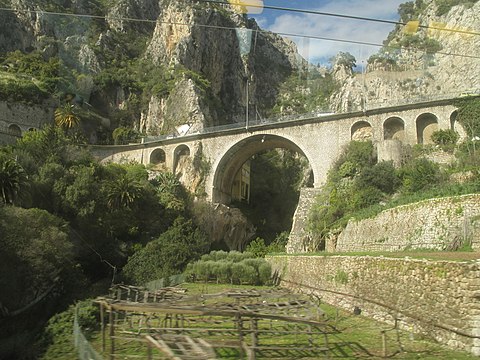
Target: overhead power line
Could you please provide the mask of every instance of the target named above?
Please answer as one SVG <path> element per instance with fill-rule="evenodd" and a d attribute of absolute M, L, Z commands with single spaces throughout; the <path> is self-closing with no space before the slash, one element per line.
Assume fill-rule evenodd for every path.
<path fill-rule="evenodd" d="M 133 18 L 117 16 L 118 17 L 109 17 L 101 15 L 79 14 L 74 13 L 56 12 L 40 10 L 21 10 L 10 8 L 0 7 L 0 11 L 7 12 L 18 12 L 39 14 L 79 18 L 96 19 L 107 21 L 110 20 L 118 20 L 132 22 L 136 22 L 156 24 L 158 23 L 170 25 L 185 26 L 194 26 L 204 28 L 235 31 L 238 27 L 232 27 L 206 24 L 174 22 L 150 19 Z M 422 51 L 428 53 L 427 51 L 417 47 L 388 46 L 378 43 L 335 38 L 284 32 L 273 32 L 276 34 L 284 36 L 319 40 L 368 46 L 391 49 L 402 49 Z M 480 56 L 437 51 L 435 54 L 467 58 L 480 59 Z M 263 30 L 258 28 L 250 30 L 260 33 L 272 33 L 271 31 Z M 293 9 L 298 12 L 315 12 L 312 10 L 307 10 Z M 220 1 L 211 0 L 201 0 L 205 2 L 218 3 Z M 348 15 L 334 14 L 338 16 L 351 18 L 353 17 Z M 386 22 L 389 20 L 371 19 L 371 21 L 375 20 L 381 22 Z M 288 8 L 271 7 L 278 9 L 290 9 Z M 367 20 L 368 18 L 357 17 L 355 18 Z M 399 22 L 390 22 L 397 24 L 404 24 Z M 330 13 L 320 13 L 323 14 L 332 14 Z"/>
<path fill-rule="evenodd" d="M 364 21 L 381 23 L 395 25 L 407 26 L 410 22 L 405 22 L 382 19 L 344 14 L 305 9 L 300 9 L 294 8 L 263 5 L 250 4 L 246 5 L 251 8 L 259 8 L 279 11 L 283 11 L 297 13 L 317 15 L 331 17 L 335 17 L 345 19 Z M 417 24 L 417 27 L 432 30 L 445 31 L 447 32 L 460 33 L 468 35 L 480 35 L 480 32 L 469 30 L 454 28 L 448 28 L 444 26 L 427 25 Z M 210 3 L 214 3 L 229 4 L 222 0 L 200 0 L 201 2 Z"/>

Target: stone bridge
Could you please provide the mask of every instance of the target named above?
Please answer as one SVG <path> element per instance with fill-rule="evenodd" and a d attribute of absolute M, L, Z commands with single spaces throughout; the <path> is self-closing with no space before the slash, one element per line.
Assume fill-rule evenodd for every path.
<path fill-rule="evenodd" d="M 426 144 L 431 142 L 430 137 L 433 131 L 440 129 L 454 129 L 463 134 L 463 130 L 455 121 L 457 112 L 452 99 L 375 109 L 359 112 L 327 115 L 296 120 L 249 124 L 227 129 L 220 127 L 196 134 L 153 141 L 147 141 L 141 144 L 113 146 L 92 146 L 92 153 L 102 161 L 120 162 L 133 160 L 145 165 L 151 164 L 162 166 L 176 174 L 181 157 L 193 157 L 201 149 L 202 157 L 209 162 L 210 168 L 206 180 L 206 191 L 208 200 L 215 203 L 229 204 L 232 199 L 232 189 L 234 180 L 245 162 L 257 153 L 268 149 L 279 148 L 291 149 L 305 156 L 312 169 L 315 189 L 319 187 L 325 182 L 328 171 L 346 144 L 353 140 L 362 140 L 371 139 L 377 147 L 379 160 L 392 160 L 399 163 L 402 145 Z"/>

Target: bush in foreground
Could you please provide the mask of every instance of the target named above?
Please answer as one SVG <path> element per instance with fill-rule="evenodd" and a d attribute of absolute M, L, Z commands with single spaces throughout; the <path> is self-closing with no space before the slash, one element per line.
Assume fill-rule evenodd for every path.
<path fill-rule="evenodd" d="M 185 272 L 186 278 L 192 281 L 205 281 L 203 282 L 214 281 L 217 283 L 223 283 L 253 285 L 265 285 L 270 282 L 271 274 L 271 266 L 262 258 L 257 258 L 252 254 L 247 252 L 243 253 L 236 251 L 227 252 L 223 251 L 213 251 L 209 254 L 202 256 L 201 260 L 188 264 Z"/>

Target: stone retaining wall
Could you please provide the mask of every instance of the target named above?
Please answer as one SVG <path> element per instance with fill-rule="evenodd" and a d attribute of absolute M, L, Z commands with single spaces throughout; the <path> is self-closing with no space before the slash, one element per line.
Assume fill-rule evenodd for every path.
<path fill-rule="evenodd" d="M 302 292 L 311 293 L 320 297 L 322 301 L 352 311 L 356 306 L 365 315 L 387 323 L 393 323 L 396 318 L 401 327 L 412 331 L 425 333 L 440 342 L 454 349 L 464 350 L 480 356 L 480 261 L 461 262 L 447 261 L 434 261 L 363 256 L 273 256 L 267 258 L 274 270 L 281 277 L 281 286 Z"/>
<path fill-rule="evenodd" d="M 341 232 L 336 240 L 336 245 L 328 246 L 329 249 L 334 248 L 337 252 L 354 251 L 393 251 L 413 249 L 428 249 L 443 250 L 450 249 L 463 244 L 471 244 L 474 249 L 480 249 L 480 194 L 473 194 L 453 197 L 433 199 L 389 209 L 382 212 L 374 218 L 357 221 L 351 219 L 346 228 Z"/>

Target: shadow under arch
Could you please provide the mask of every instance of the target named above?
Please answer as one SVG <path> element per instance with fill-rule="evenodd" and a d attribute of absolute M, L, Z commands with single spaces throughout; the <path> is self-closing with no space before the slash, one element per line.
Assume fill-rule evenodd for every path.
<path fill-rule="evenodd" d="M 14 136 L 21 137 L 22 135 L 22 131 L 20 127 L 18 125 L 14 124 L 10 124 L 8 127 L 8 130 L 10 134 Z"/>
<path fill-rule="evenodd" d="M 417 133 L 417 144 L 432 144 L 431 135 L 439 129 L 438 124 L 438 120 L 437 116 L 431 113 L 423 113 L 417 117 L 416 121 Z"/>
<path fill-rule="evenodd" d="M 362 120 L 355 122 L 352 126 L 350 132 L 350 139 L 353 141 L 361 141 L 372 140 L 373 136 L 373 130 L 372 126 L 369 122 Z"/>
<path fill-rule="evenodd" d="M 405 139 L 405 123 L 403 119 L 397 116 L 393 116 L 386 119 L 383 125 L 384 140 L 398 140 L 404 143 Z"/>
<path fill-rule="evenodd" d="M 212 193 L 212 202 L 217 203 L 230 204 L 232 200 L 232 190 L 234 179 L 237 173 L 242 167 L 242 165 L 254 155 L 263 151 L 281 148 L 294 151 L 305 157 L 310 164 L 313 164 L 300 147 L 292 141 L 280 136 L 268 134 L 257 134 L 241 140 L 231 147 L 223 156 L 214 170 L 213 186 Z"/>
<path fill-rule="evenodd" d="M 181 144 L 175 148 L 174 153 L 173 173 L 176 174 L 177 168 L 181 159 L 184 157 L 189 157 L 191 153 L 191 152 L 190 148 L 186 145 L 185 144 Z"/>
<path fill-rule="evenodd" d="M 455 110 L 451 113 L 450 118 L 450 129 L 454 131 L 459 135 L 461 141 L 469 137 L 468 136 L 466 131 L 462 124 L 458 121 L 458 110 Z"/>
<path fill-rule="evenodd" d="M 161 165 L 165 164 L 166 160 L 166 154 L 164 150 L 162 149 L 156 149 L 151 153 L 149 163 L 155 165 Z"/>

